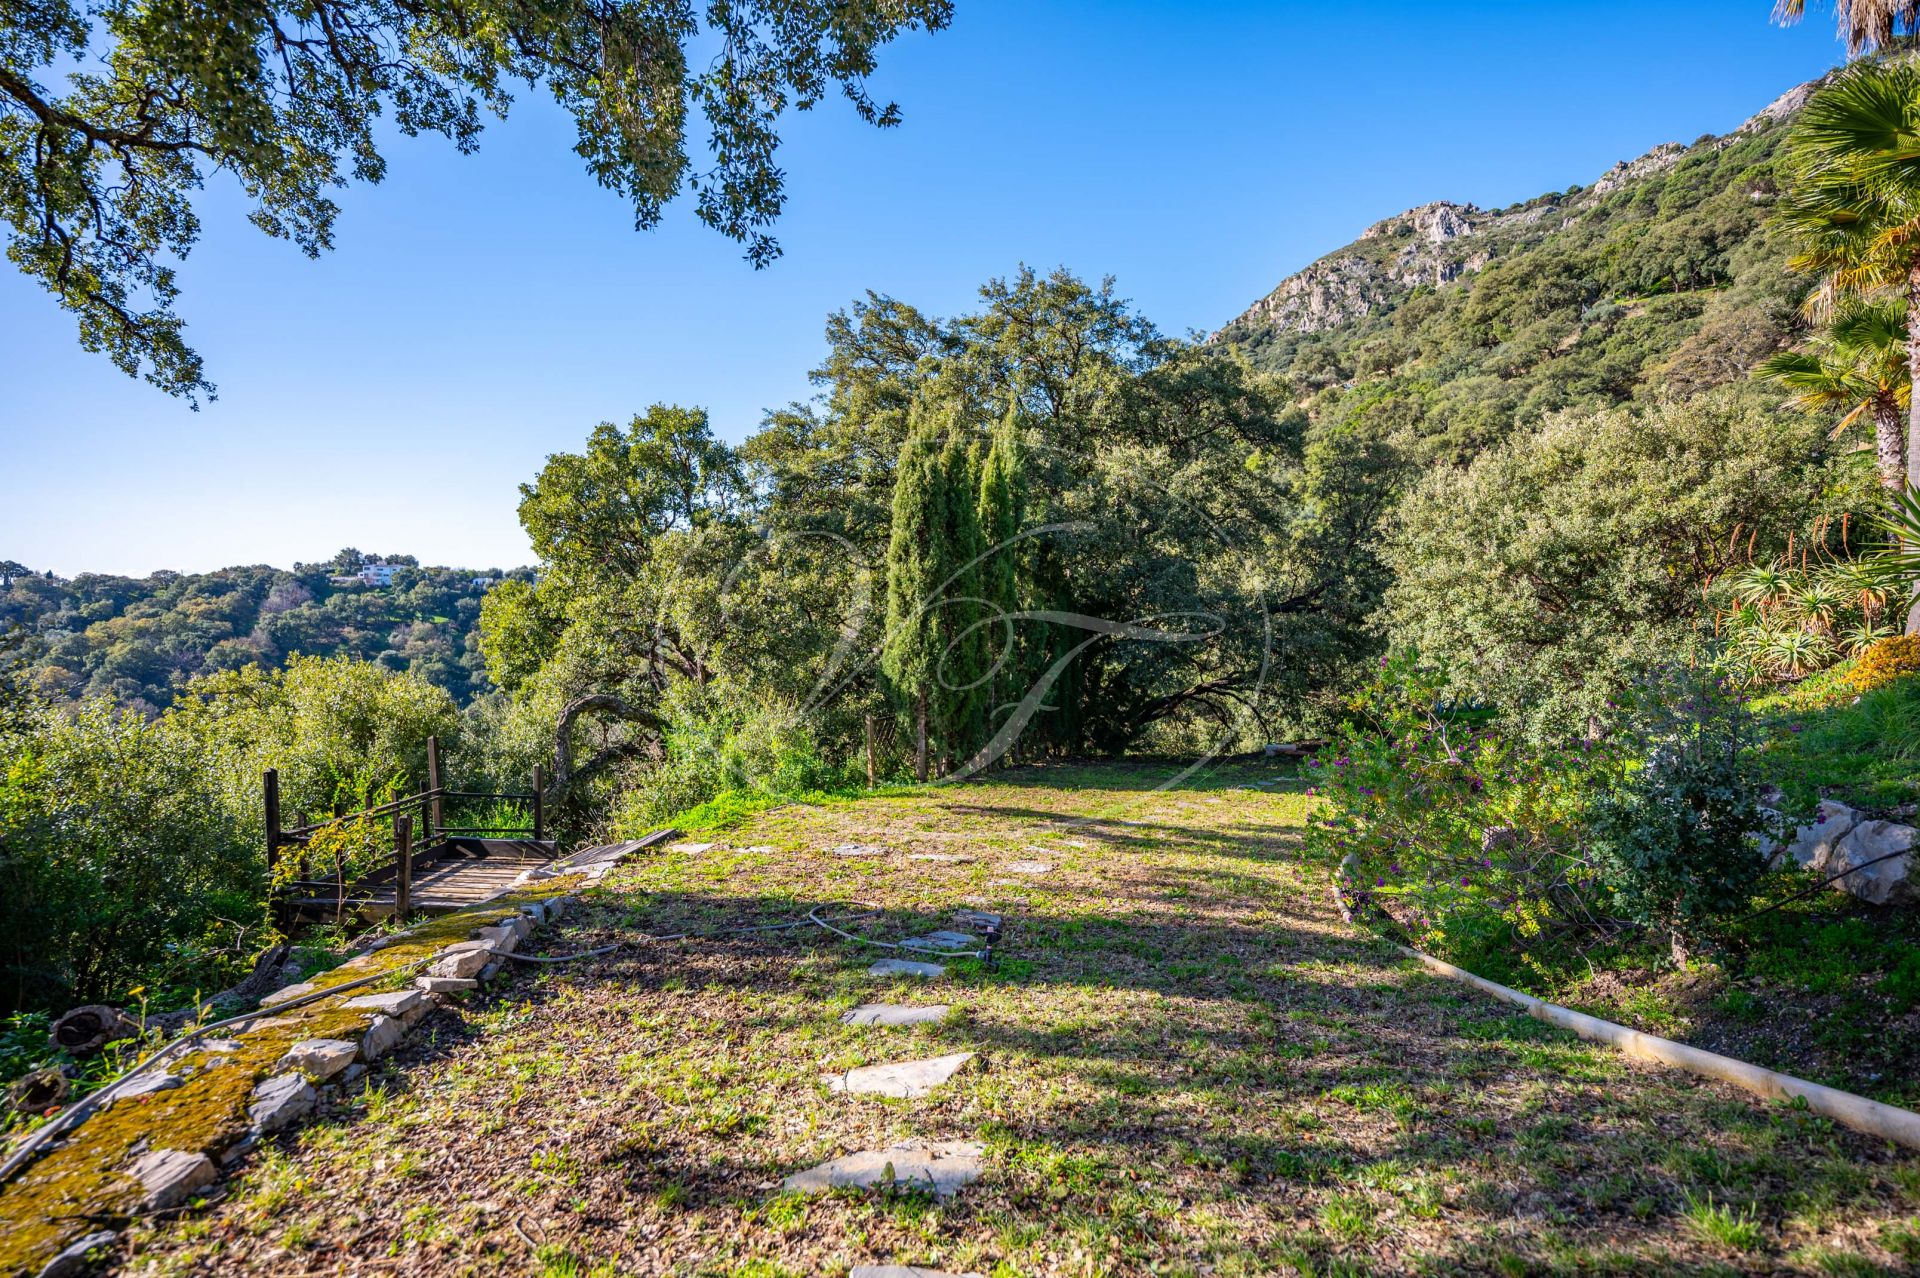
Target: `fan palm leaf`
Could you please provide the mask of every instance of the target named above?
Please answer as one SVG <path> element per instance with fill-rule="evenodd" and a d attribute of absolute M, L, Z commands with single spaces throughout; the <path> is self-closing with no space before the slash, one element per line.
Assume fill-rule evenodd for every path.
<path fill-rule="evenodd" d="M 1845 43 L 1850 56 L 1888 46 L 1900 34 L 1913 32 L 1920 23 L 1920 0 L 1836 0 L 1834 7 L 1839 36 Z M 1796 22 L 1804 16 L 1806 0 L 1776 0 L 1774 19 L 1784 25 Z"/>

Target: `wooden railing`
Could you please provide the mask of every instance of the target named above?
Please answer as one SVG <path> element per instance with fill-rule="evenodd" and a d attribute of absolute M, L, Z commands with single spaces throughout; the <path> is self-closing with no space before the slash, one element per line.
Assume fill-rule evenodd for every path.
<path fill-rule="evenodd" d="M 337 805 L 332 816 L 322 821 L 283 826 L 278 771 L 270 768 L 262 774 L 267 859 L 277 913 L 285 910 L 292 898 L 319 893 L 331 893 L 343 912 L 351 891 L 394 882 L 396 914 L 409 916 L 415 866 L 449 853 L 454 838 L 529 838 L 536 844 L 545 840 L 544 769 L 535 765 L 530 792 L 478 792 L 449 790 L 443 785 L 438 739 L 427 738 L 428 787 L 421 791 L 350 813 Z M 392 858 L 348 875 L 344 859 L 334 853 L 332 878 L 314 878 L 307 847 L 315 835 L 353 823 L 391 820 Z M 451 826 L 446 823 L 447 802 L 497 801 L 526 804 L 531 814 L 531 826 Z M 300 858 L 294 874 L 283 877 L 281 865 L 289 855 Z"/>

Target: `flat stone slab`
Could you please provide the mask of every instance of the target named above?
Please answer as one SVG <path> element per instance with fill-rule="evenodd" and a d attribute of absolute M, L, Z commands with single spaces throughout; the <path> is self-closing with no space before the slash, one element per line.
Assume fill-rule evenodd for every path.
<path fill-rule="evenodd" d="M 970 934 L 943 930 L 919 937 L 909 939 L 901 943 L 904 948 L 922 951 L 949 951 L 962 949 L 977 950 L 981 944 L 978 938 Z"/>
<path fill-rule="evenodd" d="M 969 909 L 957 911 L 954 916 L 956 922 L 964 927 L 977 928 L 998 928 L 1002 922 L 1002 915 L 982 910 Z"/>
<path fill-rule="evenodd" d="M 313 1111 L 317 1101 L 317 1093 L 301 1074 L 289 1073 L 270 1078 L 256 1088 L 248 1112 L 250 1120 L 260 1132 L 269 1133 L 282 1129 Z"/>
<path fill-rule="evenodd" d="M 470 942 L 443 951 L 426 970 L 428 979 L 467 979 L 475 977 L 493 958 L 493 951 L 480 943 Z"/>
<path fill-rule="evenodd" d="M 923 852 L 909 854 L 908 860 L 914 861 L 953 864 L 968 863 L 975 859 L 970 855 L 964 854 Z"/>
<path fill-rule="evenodd" d="M 181 1087 L 184 1081 L 182 1077 L 166 1072 L 157 1072 L 142 1075 L 133 1080 L 116 1093 L 114 1100 L 119 1101 Z"/>
<path fill-rule="evenodd" d="M 924 1267 L 891 1265 L 857 1265 L 852 1268 L 849 1278 L 984 1278 L 978 1272 L 957 1274 Z"/>
<path fill-rule="evenodd" d="M 259 1001 L 260 1007 L 271 1007 L 314 992 L 318 987 L 308 981 L 284 987 L 262 997 Z"/>
<path fill-rule="evenodd" d="M 679 842 L 669 846 L 669 851 L 680 853 L 693 854 L 705 853 L 717 845 L 711 842 Z"/>
<path fill-rule="evenodd" d="M 416 978 L 415 987 L 429 994 L 443 994 L 473 990 L 479 987 L 478 979 L 432 975 Z"/>
<path fill-rule="evenodd" d="M 833 855 L 845 857 L 861 857 L 885 855 L 889 850 L 883 845 L 859 844 L 843 844 L 833 847 L 830 851 Z"/>
<path fill-rule="evenodd" d="M 1051 872 L 1054 867 L 1050 862 L 1031 860 L 1017 860 L 1006 863 L 1002 868 L 1009 873 L 1032 875 L 1037 875 Z"/>
<path fill-rule="evenodd" d="M 333 1039 L 312 1039 L 293 1043 L 279 1063 L 280 1067 L 300 1071 L 324 1082 L 345 1071 L 355 1060 L 359 1050 L 358 1045 L 349 1041 Z"/>
<path fill-rule="evenodd" d="M 862 1004 L 843 1014 L 840 1019 L 843 1024 L 867 1026 L 906 1026 L 943 1020 L 949 1011 L 948 1005 L 935 1005 L 924 1007 L 882 1004 Z"/>
<path fill-rule="evenodd" d="M 929 1094 L 965 1066 L 975 1056 L 971 1051 L 928 1059 L 856 1068 L 827 1078 L 830 1090 L 847 1093 L 880 1095 L 901 1099 L 915 1099 Z"/>
<path fill-rule="evenodd" d="M 360 1046 L 360 1057 L 363 1062 L 370 1062 L 377 1059 L 398 1044 L 404 1035 L 404 1027 L 399 1020 L 377 1014 L 362 1039 Z"/>
<path fill-rule="evenodd" d="M 945 967 L 939 964 L 900 959 L 883 959 L 870 966 L 867 974 L 877 976 L 911 976 L 927 978 L 936 978 L 944 975 Z"/>
<path fill-rule="evenodd" d="M 841 1187 L 866 1187 L 888 1183 L 930 1190 L 938 1197 L 947 1197 L 981 1177 L 984 1171 L 980 1158 L 984 1147 L 970 1141 L 938 1142 L 910 1141 L 878 1151 L 862 1151 L 837 1158 L 785 1178 L 783 1189 L 788 1192 L 822 1192 Z"/>
<path fill-rule="evenodd" d="M 399 1017 L 424 1004 L 425 994 L 417 989 L 407 989 L 393 992 L 365 995 L 347 1000 L 343 1006 L 349 1009 L 374 1011 L 388 1016 Z"/>
<path fill-rule="evenodd" d="M 138 1157 L 128 1171 L 142 1186 L 144 1193 L 142 1205 L 148 1211 L 166 1210 L 181 1205 L 196 1191 L 214 1183 L 217 1178 L 217 1168 L 204 1154 L 170 1150 L 152 1150 Z"/>

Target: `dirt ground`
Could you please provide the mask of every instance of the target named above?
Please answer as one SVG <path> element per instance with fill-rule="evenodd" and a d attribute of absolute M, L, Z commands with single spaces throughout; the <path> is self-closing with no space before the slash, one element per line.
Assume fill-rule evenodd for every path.
<path fill-rule="evenodd" d="M 1171 768 L 1031 769 L 913 796 L 771 811 L 717 836 L 708 850 L 668 851 L 628 864 L 532 951 L 560 954 L 648 934 L 798 918 L 816 906 L 877 908 L 858 928 L 894 940 L 950 924 L 954 909 L 983 905 L 1007 915 L 998 966 L 961 959 L 937 982 L 873 978 L 865 970 L 882 953 L 812 929 L 632 946 L 586 963 L 530 968 L 435 1014 L 361 1095 L 258 1155 L 206 1210 L 140 1226 L 116 1260 L 138 1274 L 844 1275 L 855 1264 L 912 1264 L 980 1274 L 1899 1274 L 1920 1271 L 1920 1157 L 1854 1135 L 1820 1118 L 1677 1073 L 1632 1064 L 1434 977 L 1344 929 L 1298 848 L 1309 801 L 1292 782 L 1246 764 L 1158 791 Z M 905 1189 L 783 1194 L 781 1178 L 823 1160 L 913 1137 L 980 1142 L 985 1176 L 945 1202 Z M 920 1100 L 879 1099 L 831 1092 L 822 1077 L 851 1067 L 965 1051 L 978 1054 L 952 1081 Z M 948 1003 L 945 1019 L 909 1028 L 843 1026 L 838 1016 L 859 1002 Z M 1053 867 L 1037 876 L 1008 872 L 1021 859 Z M 849 842 L 884 848 L 866 857 L 834 853 Z"/>

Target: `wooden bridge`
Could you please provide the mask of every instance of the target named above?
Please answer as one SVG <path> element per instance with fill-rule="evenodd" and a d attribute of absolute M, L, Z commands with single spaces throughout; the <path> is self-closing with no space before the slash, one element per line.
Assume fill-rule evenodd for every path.
<path fill-rule="evenodd" d="M 276 912 L 286 922 L 446 913 L 502 895 L 525 873 L 550 865 L 557 855 L 557 843 L 546 837 L 542 769 L 535 767 L 529 793 L 458 792 L 443 787 L 438 741 L 428 738 L 428 786 L 420 792 L 355 812 L 336 811 L 328 820 L 283 828 L 277 771 L 269 770 L 262 776 L 267 849 L 275 890 Z M 531 815 L 529 824 L 513 826 L 460 825 L 447 822 L 448 809 L 471 812 L 475 804 L 514 804 Z M 341 848 L 356 843 L 349 856 Z"/>

